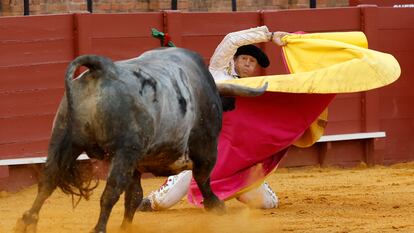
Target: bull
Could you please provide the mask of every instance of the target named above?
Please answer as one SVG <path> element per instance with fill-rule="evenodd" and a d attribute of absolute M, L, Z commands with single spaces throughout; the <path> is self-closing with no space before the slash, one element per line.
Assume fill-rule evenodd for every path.
<path fill-rule="evenodd" d="M 79 155 L 84 152 L 91 158 L 110 160 L 110 167 L 105 188 L 101 197 L 99 219 L 92 232 L 106 232 L 106 225 L 112 209 L 122 193 L 125 192 L 125 211 L 121 227 L 128 227 L 132 221 L 134 214 L 142 199 L 143 193 L 140 181 L 142 173 L 147 172 L 163 176 L 175 174 L 185 169 L 192 169 L 194 178 L 203 195 L 205 209 L 221 211 L 225 209 L 224 203 L 212 192 L 210 185 L 210 173 L 216 161 L 218 136 L 221 129 L 223 107 L 221 98 L 225 96 L 254 96 L 262 94 L 266 90 L 266 85 L 258 89 L 241 87 L 228 84 L 216 84 L 201 58 L 197 53 L 181 48 L 161 48 L 146 52 L 136 58 L 115 62 L 105 57 L 94 55 L 79 56 L 68 65 L 65 77 L 65 92 L 54 120 L 47 158 L 38 187 L 38 194 L 31 208 L 18 219 L 16 231 L 20 233 L 35 232 L 40 210 L 45 201 L 58 186 L 65 193 L 87 199 L 95 186 L 91 185 L 91 176 L 85 176 L 82 169 L 76 161 Z M 73 79 L 76 70 L 83 65 L 89 69 Z"/>

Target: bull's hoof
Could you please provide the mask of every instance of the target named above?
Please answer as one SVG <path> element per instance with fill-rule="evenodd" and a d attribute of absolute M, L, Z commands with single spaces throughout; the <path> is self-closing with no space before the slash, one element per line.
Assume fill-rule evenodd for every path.
<path fill-rule="evenodd" d="M 37 224 L 30 224 L 28 225 L 27 225 L 26 229 L 26 233 L 36 233 L 37 231 Z"/>
<path fill-rule="evenodd" d="M 224 202 L 217 199 L 216 200 L 210 201 L 205 200 L 203 203 L 206 210 L 213 213 L 220 215 L 222 215 L 226 213 L 226 208 Z"/>
<path fill-rule="evenodd" d="M 108 232 L 106 230 L 106 224 L 104 225 L 97 224 L 90 232 L 91 233 L 104 233 Z"/>
<path fill-rule="evenodd" d="M 36 233 L 37 229 L 38 215 L 36 214 L 30 214 L 29 210 L 28 212 L 24 213 L 23 216 L 23 217 L 18 219 L 14 231 L 15 229 L 15 233 Z"/>
<path fill-rule="evenodd" d="M 99 230 L 93 229 L 89 232 L 92 233 L 106 233 L 106 231 L 104 230 Z"/>
<path fill-rule="evenodd" d="M 23 220 L 22 218 L 19 218 L 17 221 L 14 231 L 16 233 L 25 233 L 26 231 L 26 225 Z"/>
<path fill-rule="evenodd" d="M 130 221 L 124 220 L 123 221 L 121 225 L 121 231 L 124 232 L 131 232 L 128 230 L 130 230 L 132 225 Z"/>
<path fill-rule="evenodd" d="M 16 233 L 36 233 L 37 229 L 37 225 L 36 223 L 26 224 L 22 217 L 17 220 L 17 222 L 14 231 Z"/>

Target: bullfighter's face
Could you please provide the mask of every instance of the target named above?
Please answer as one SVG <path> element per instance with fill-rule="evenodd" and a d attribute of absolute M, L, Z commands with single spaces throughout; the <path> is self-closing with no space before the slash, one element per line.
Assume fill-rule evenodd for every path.
<path fill-rule="evenodd" d="M 235 68 L 236 73 L 242 78 L 254 76 L 258 67 L 258 63 L 256 58 L 252 56 L 243 54 L 240 55 L 234 58 L 234 62 Z"/>

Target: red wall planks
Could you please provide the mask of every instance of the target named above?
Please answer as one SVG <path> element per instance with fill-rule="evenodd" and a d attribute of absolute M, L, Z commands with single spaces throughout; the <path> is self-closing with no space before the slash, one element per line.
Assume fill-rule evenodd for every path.
<path fill-rule="evenodd" d="M 74 58 L 74 43 L 73 38 L 74 28 L 73 15 L 55 15 L 53 16 L 13 17 L 0 18 L 0 39 L 0 123 L 1 127 L 0 136 L 0 158 L 7 158 L 45 155 L 53 117 L 63 92 L 63 76 L 66 64 Z"/>
<path fill-rule="evenodd" d="M 174 42 L 177 46 L 191 49 L 199 53 L 203 56 L 205 62 L 208 64 L 211 56 L 213 54 L 216 47 L 227 33 L 234 31 L 260 26 L 260 13 L 256 12 L 243 12 L 221 13 L 182 13 L 174 11 L 167 11 L 166 16 L 166 29 L 173 39 Z"/>
<path fill-rule="evenodd" d="M 0 67 L 9 66 L 17 66 L 39 64 L 51 62 L 66 61 L 71 60 L 73 56 L 73 15 L 57 15 L 52 17 L 44 16 L 18 17 L 9 17 L 1 19 L 0 36 L 0 63 Z"/>
<path fill-rule="evenodd" d="M 91 53 L 107 56 L 115 60 L 125 59 L 135 57 L 148 50 L 159 46 L 159 42 L 151 37 L 151 28 L 155 28 L 163 32 L 163 15 L 160 11 L 156 13 L 124 14 L 80 14 L 76 15 L 76 27 L 78 30 L 77 37 L 78 45 L 76 55 Z"/>
<path fill-rule="evenodd" d="M 388 7 L 394 7 L 392 6 L 400 7 L 404 7 L 404 5 L 412 5 L 414 1 L 410 0 L 349 0 L 349 5 L 351 6 L 355 6 L 363 4 L 371 4 L 379 6 Z"/>
<path fill-rule="evenodd" d="M 77 14 L 0 18 L 0 159 L 9 158 L 46 155 L 48 141 L 54 115 L 63 92 L 63 82 L 66 65 L 79 54 L 94 53 L 104 55 L 116 60 L 134 57 L 145 51 L 159 46 L 159 41 L 152 38 L 149 30 L 153 28 L 170 33 L 176 45 L 200 52 L 207 64 L 217 45 L 228 32 L 267 24 L 270 30 L 318 32 L 329 31 L 347 31 L 362 30 L 367 34 L 370 48 L 393 54 L 400 62 L 402 73 L 400 80 L 390 86 L 370 92 L 338 95 L 329 108 L 329 121 L 326 133 L 330 134 L 372 131 L 386 131 L 387 137 L 384 141 L 384 155 L 377 158 L 379 163 L 391 163 L 414 160 L 414 147 L 411 143 L 414 139 L 414 110 L 411 106 L 414 98 L 412 90 L 414 70 L 414 9 L 404 8 L 381 8 L 373 6 L 362 7 L 251 12 L 213 13 L 197 13 L 172 11 L 130 14 Z M 355 164 L 364 159 L 364 145 L 357 142 L 333 144 L 325 155 L 325 164 Z M 324 149 L 317 145 L 308 149 L 293 149 L 283 163 L 290 166 L 318 164 L 322 161 L 319 156 Z M 285 73 L 278 47 L 270 43 L 260 44 L 270 56 L 271 66 L 261 72 L 264 74 Z M 3 168 L 2 174 L 16 174 L 12 169 L 6 172 Z"/>
<path fill-rule="evenodd" d="M 398 82 L 379 90 L 380 106 L 380 110 L 379 121 L 382 129 L 388 132 L 386 152 L 384 156 L 384 162 L 389 163 L 394 163 L 398 161 L 414 161 L 414 146 L 412 142 L 414 141 L 414 109 L 412 105 L 414 98 L 413 86 L 414 68 L 414 8 L 377 8 L 379 16 L 378 19 L 378 47 L 380 51 L 384 51 L 393 54 L 399 61 L 401 68 L 402 74 Z"/>

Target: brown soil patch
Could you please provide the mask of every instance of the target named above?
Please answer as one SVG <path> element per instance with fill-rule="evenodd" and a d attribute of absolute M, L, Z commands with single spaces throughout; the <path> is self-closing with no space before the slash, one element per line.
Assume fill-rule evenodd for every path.
<path fill-rule="evenodd" d="M 414 232 L 414 162 L 386 167 L 379 166 L 370 168 L 363 166 L 351 169 L 321 168 L 312 167 L 288 169 L 284 168 L 278 170 L 268 180 L 272 188 L 277 191 L 280 201 L 280 208 L 272 210 L 250 210 L 240 203 L 234 200 L 226 202 L 228 213 L 222 216 L 211 214 L 190 205 L 184 200 L 173 208 L 167 211 L 153 213 L 136 213 L 130 232 L 152 233 L 173 232 L 181 232 L 185 233 L 194 232 L 208 233 L 258 232 L 262 233 L 273 232 Z M 89 202 L 82 200 L 76 209 L 72 209 L 71 198 L 57 190 L 46 203 L 41 211 L 38 229 L 38 233 L 90 232 L 96 222 L 99 211 L 99 198 L 104 186 L 102 181 Z M 31 204 L 38 189 L 34 186 L 17 193 L 0 193 L 0 233 L 12 232 L 17 219 Z M 123 202 L 121 198 L 113 210 L 108 226 L 108 233 L 122 232 L 119 227 L 122 220 L 123 212 Z M 156 188 L 163 182 L 164 178 L 149 178 L 143 180 L 143 187 L 146 193 Z"/>

